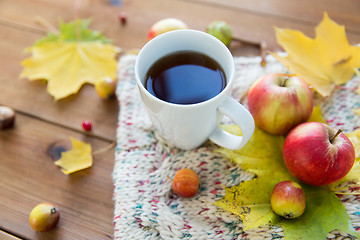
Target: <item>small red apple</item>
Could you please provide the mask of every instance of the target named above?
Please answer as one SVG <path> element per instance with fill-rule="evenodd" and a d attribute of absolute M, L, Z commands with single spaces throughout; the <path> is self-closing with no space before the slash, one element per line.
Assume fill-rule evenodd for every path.
<path fill-rule="evenodd" d="M 307 83 L 300 78 L 292 75 L 277 73 L 265 75 L 255 82 L 250 89 L 248 95 L 248 107 L 257 125 L 264 130 L 270 133 L 280 135 L 286 134 L 290 129 L 299 124 L 308 120 L 311 115 L 313 107 L 313 95 L 309 88 Z"/>
<path fill-rule="evenodd" d="M 283 157 L 286 165 L 291 174 L 303 182 L 312 185 L 317 185 L 317 186 L 330 184 L 343 178 L 351 169 L 355 160 L 355 153 L 353 145 L 346 135 L 334 128 L 326 124 L 317 122 L 307 122 L 299 125 L 292 129 L 286 137 L 283 149 Z"/>
<path fill-rule="evenodd" d="M 41 232 L 47 231 L 55 227 L 59 221 L 60 215 L 59 209 L 52 204 L 48 203 L 41 203 L 34 207 L 31 212 L 29 218 L 29 223 L 32 228 L 36 231 Z"/>
<path fill-rule="evenodd" d="M 148 41 L 161 34 L 169 31 L 181 29 L 186 29 L 188 28 L 186 24 L 182 21 L 178 19 L 174 18 L 165 18 L 153 24 L 150 29 L 148 33 Z"/>
<path fill-rule="evenodd" d="M 115 96 L 116 88 L 117 84 L 117 80 L 110 77 L 101 77 L 95 84 L 95 89 L 97 93 L 101 98 L 105 99 L 109 99 Z"/>
<path fill-rule="evenodd" d="M 230 43 L 233 38 L 232 34 L 232 30 L 230 26 L 224 21 L 214 21 L 207 26 L 206 32 L 214 36 L 224 43 L 228 47 Z"/>
<path fill-rule="evenodd" d="M 295 218 L 300 216 L 304 213 L 306 206 L 306 200 L 304 191 L 298 183 L 291 181 L 284 181 L 278 183 L 273 189 L 271 196 L 271 207 L 275 213 L 286 218 Z"/>

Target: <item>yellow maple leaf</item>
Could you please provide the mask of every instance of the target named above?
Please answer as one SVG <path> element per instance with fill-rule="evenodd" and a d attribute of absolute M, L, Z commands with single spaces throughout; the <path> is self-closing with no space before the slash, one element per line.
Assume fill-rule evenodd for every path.
<path fill-rule="evenodd" d="M 24 60 L 21 64 L 25 67 L 20 77 L 32 80 L 46 79 L 48 82 L 47 91 L 57 100 L 78 92 L 82 85 L 86 83 L 93 84 L 103 77 L 107 77 L 116 78 L 117 64 L 115 58 L 117 51 L 115 47 L 111 45 L 105 45 L 100 42 L 51 42 L 30 48 L 33 56 Z"/>
<path fill-rule="evenodd" d="M 355 113 L 359 115 L 360 117 L 360 108 L 355 109 L 353 110 L 354 112 Z"/>
<path fill-rule="evenodd" d="M 359 79 L 360 79 L 360 73 L 359 69 L 355 68 L 354 69 L 356 74 Z M 360 84 L 357 90 L 357 93 L 360 94 Z M 359 107 L 358 112 L 355 112 L 360 115 L 360 109 Z"/>
<path fill-rule="evenodd" d="M 20 77 L 32 80 L 40 80 L 44 79 L 48 81 L 47 91 L 57 100 L 78 92 L 82 85 L 86 83 L 94 84 L 100 79 L 105 77 L 116 78 L 117 68 L 116 57 L 120 49 L 110 44 L 110 41 L 100 32 L 89 29 L 90 20 L 86 19 L 78 19 L 68 23 L 60 22 L 59 31 L 51 32 L 45 37 L 39 40 L 32 46 L 25 49 L 33 55 L 22 62 L 23 70 Z"/>
<path fill-rule="evenodd" d="M 349 138 L 353 145 L 355 150 L 355 156 L 356 158 L 360 158 L 360 129 L 359 129 L 355 131 L 350 133 L 346 133 L 346 136 Z"/>
<path fill-rule="evenodd" d="M 323 96 L 329 96 L 332 92 L 336 85 L 344 84 L 350 80 L 354 74 L 354 67 L 359 69 L 360 63 L 360 47 L 349 45 L 346 35 L 344 26 L 339 25 L 328 17 L 325 11 L 324 17 L 320 24 L 315 28 L 316 36 L 313 40 L 306 36 L 300 31 L 288 29 L 275 28 L 277 41 L 289 55 L 286 57 L 282 57 L 277 54 L 272 54 L 275 58 L 286 66 L 294 73 L 298 75 L 302 78 L 317 91 Z"/>
<path fill-rule="evenodd" d="M 312 113 L 309 119 L 308 118 L 308 122 L 319 122 L 323 123 L 328 124 L 326 120 L 322 114 L 322 112 L 320 106 L 321 105 L 318 105 L 314 106 Z"/>
<path fill-rule="evenodd" d="M 65 174 L 70 174 L 77 171 L 91 167 L 93 163 L 91 145 L 89 144 L 84 143 L 71 137 L 70 138 L 70 139 L 72 143 L 72 148 L 70 151 L 62 152 L 61 154 L 61 158 L 53 163 L 56 165 L 62 168 L 61 171 Z"/>

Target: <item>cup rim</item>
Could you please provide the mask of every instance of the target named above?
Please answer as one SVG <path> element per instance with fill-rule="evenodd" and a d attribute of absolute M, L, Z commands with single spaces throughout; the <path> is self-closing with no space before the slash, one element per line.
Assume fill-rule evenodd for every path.
<path fill-rule="evenodd" d="M 143 92 L 149 97 L 155 101 L 160 102 L 166 105 L 186 108 L 200 106 L 216 101 L 219 98 L 223 96 L 226 92 L 230 90 L 233 81 L 235 69 L 235 64 L 233 60 L 233 57 L 230 51 L 224 43 L 223 43 L 217 38 L 205 32 L 197 30 L 191 29 L 181 29 L 177 30 L 173 30 L 159 35 L 149 41 L 141 48 L 135 61 L 135 68 L 134 66 L 135 74 L 135 78 L 138 86 L 141 90 Z M 231 63 L 232 63 L 231 70 L 228 77 L 226 74 L 226 85 L 224 89 L 219 93 L 215 96 L 207 100 L 198 103 L 186 104 L 173 103 L 165 101 L 156 97 L 149 92 L 145 87 L 140 78 L 138 72 L 139 67 L 139 63 L 138 59 L 143 53 L 147 48 L 151 47 L 153 41 L 158 41 L 159 39 L 166 38 L 170 35 L 182 34 L 182 32 L 190 32 L 201 35 L 206 36 L 216 43 L 220 45 L 219 47 L 224 49 L 228 56 L 232 58 Z M 217 62 L 221 65 L 222 67 L 221 63 Z"/>

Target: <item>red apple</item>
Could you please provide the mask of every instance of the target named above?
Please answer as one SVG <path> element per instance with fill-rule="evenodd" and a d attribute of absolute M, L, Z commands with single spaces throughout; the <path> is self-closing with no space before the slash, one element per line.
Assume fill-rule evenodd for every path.
<path fill-rule="evenodd" d="M 330 184 L 343 178 L 351 169 L 355 160 L 355 153 L 353 145 L 346 135 L 340 131 L 326 124 L 317 122 L 307 122 L 300 125 L 291 130 L 286 137 L 283 149 L 283 157 L 286 165 L 291 174 L 303 182 L 312 185 L 317 185 L 317 186 Z"/>
<path fill-rule="evenodd" d="M 157 36 L 163 33 L 174 30 L 182 29 L 186 29 L 188 28 L 186 24 L 182 21 L 178 19 L 174 18 L 165 18 L 153 24 L 150 29 L 148 33 L 148 41 Z"/>
<path fill-rule="evenodd" d="M 271 196 L 271 207 L 275 213 L 286 218 L 295 218 L 300 216 L 304 213 L 306 206 L 306 200 L 304 191 L 298 183 L 291 181 L 284 181 L 278 183 L 273 189 Z"/>
<path fill-rule="evenodd" d="M 300 78 L 292 75 L 277 73 L 265 75 L 256 81 L 251 87 L 248 94 L 248 104 L 249 110 L 253 116 L 255 122 L 259 127 L 268 132 L 273 134 L 282 135 L 286 133 L 295 126 L 308 120 L 311 115 L 313 107 L 313 96 L 306 82 Z"/>

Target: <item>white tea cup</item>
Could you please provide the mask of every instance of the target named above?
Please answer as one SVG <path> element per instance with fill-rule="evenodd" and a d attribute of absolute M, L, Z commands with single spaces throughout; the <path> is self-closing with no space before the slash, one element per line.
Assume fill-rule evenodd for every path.
<path fill-rule="evenodd" d="M 234 75 L 235 68 L 232 54 L 222 42 L 213 36 L 201 31 L 185 29 L 186 30 L 176 30 L 161 34 L 148 42 L 140 51 L 135 62 L 135 75 L 141 98 L 144 105 L 159 135 L 171 145 L 175 146 L 181 149 L 188 150 L 196 148 L 203 144 L 208 139 L 220 146 L 229 149 L 234 150 L 242 148 L 252 136 L 255 126 L 253 118 L 249 111 L 237 101 L 230 96 Z M 191 104 L 177 104 L 164 101 L 149 93 L 145 87 L 146 76 L 148 71 L 156 61 L 165 56 L 180 51 L 192 51 L 204 54 L 216 61 L 222 68 L 226 77 L 226 86 L 219 94 L 203 102 Z M 234 123 L 240 127 L 243 135 L 239 136 L 234 135 L 222 130 L 219 126 L 224 115 L 231 119 Z"/>

